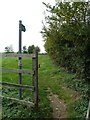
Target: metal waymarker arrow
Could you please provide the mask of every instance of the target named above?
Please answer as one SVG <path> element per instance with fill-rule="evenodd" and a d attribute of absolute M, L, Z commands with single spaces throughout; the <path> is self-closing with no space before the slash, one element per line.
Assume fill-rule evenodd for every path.
<path fill-rule="evenodd" d="M 22 51 L 22 31 L 26 32 L 25 31 L 25 26 L 23 25 L 21 19 L 19 22 L 19 55 Z M 22 57 L 18 57 L 18 69 L 22 69 Z M 21 84 L 22 84 L 22 73 L 19 73 L 18 83 Z M 22 93 L 21 89 L 20 88 L 18 92 L 19 96 L 19 99 L 21 99 Z"/>

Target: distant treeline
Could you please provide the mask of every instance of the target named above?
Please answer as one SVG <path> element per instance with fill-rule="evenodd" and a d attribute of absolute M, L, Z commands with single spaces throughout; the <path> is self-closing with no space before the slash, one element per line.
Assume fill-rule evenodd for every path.
<path fill-rule="evenodd" d="M 36 47 L 33 45 L 29 46 L 28 48 L 25 46 L 23 46 L 22 51 L 22 53 L 30 53 L 28 54 L 33 53 L 34 48 L 39 54 L 40 50 L 40 49 L 37 45 Z M 6 47 L 5 48 L 5 53 L 14 53 L 13 47 L 11 45 Z M 17 51 L 17 53 L 18 53 L 18 52 Z"/>

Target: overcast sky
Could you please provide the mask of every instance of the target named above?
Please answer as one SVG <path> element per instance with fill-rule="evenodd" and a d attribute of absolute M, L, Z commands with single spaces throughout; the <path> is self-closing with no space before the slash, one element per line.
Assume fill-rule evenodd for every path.
<path fill-rule="evenodd" d="M 22 46 L 26 45 L 28 47 L 30 45 L 34 44 L 35 46 L 39 46 L 41 50 L 41 52 L 43 52 L 45 51 L 43 46 L 44 44 L 42 36 L 40 32 L 42 29 L 42 21 L 44 18 L 43 12 L 44 12 L 46 8 L 42 3 L 42 2 L 54 4 L 55 2 L 55 0 L 0 0 L 0 52 L 4 51 L 6 46 L 8 46 L 12 45 L 14 50 L 14 51 L 18 51 L 18 43 L 19 37 L 18 28 L 19 20 L 22 20 L 22 22 L 25 26 L 26 28 L 26 32 L 23 32 L 22 35 Z"/>

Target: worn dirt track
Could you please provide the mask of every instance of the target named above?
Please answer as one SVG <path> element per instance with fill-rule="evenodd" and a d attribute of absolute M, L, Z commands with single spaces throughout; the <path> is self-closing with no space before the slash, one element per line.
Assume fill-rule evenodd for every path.
<path fill-rule="evenodd" d="M 51 106 L 53 110 L 52 114 L 53 116 L 53 118 L 67 118 L 66 106 L 64 102 L 58 98 L 58 95 L 54 94 L 50 91 L 50 88 L 48 88 L 47 92 L 48 90 L 48 98 L 51 104 Z"/>

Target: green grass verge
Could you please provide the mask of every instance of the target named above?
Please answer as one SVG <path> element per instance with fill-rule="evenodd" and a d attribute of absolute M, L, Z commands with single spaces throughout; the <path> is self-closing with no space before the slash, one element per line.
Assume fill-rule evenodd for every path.
<path fill-rule="evenodd" d="M 50 103 L 47 97 L 47 89 L 49 88 L 51 89 L 53 93 L 58 94 L 59 98 L 63 100 L 67 106 L 67 112 L 68 116 L 66 116 L 72 118 L 81 117 L 85 117 L 87 104 L 87 97 L 85 96 L 88 88 L 86 84 L 80 83 L 73 79 L 75 75 L 73 74 L 68 73 L 61 68 L 59 68 L 55 66 L 47 55 L 39 55 L 39 62 L 40 66 L 39 71 L 39 108 L 37 112 L 35 109 L 26 108 L 28 107 L 20 105 L 19 105 L 14 102 L 3 99 L 2 106 L 3 104 L 3 117 L 16 118 L 20 117 L 21 118 L 36 118 L 40 117 L 41 118 L 52 117 L 51 112 L 52 114 L 52 109 L 50 105 Z M 7 58 L 3 58 L 2 65 L 3 67 L 12 68 L 18 68 L 18 59 L 16 58 L 9 58 L 5 57 Z M 18 75 L 17 75 L 13 73 L 3 73 L 2 76 L 2 80 L 6 82 L 18 83 Z M 3 93 L 5 96 L 18 97 L 18 93 L 17 90 L 12 90 L 8 88 L 3 88 Z M 23 58 L 22 62 L 24 63 L 22 64 L 24 69 L 31 69 L 32 66 L 30 58 Z M 23 75 L 23 79 L 22 84 L 26 84 L 31 85 L 32 81 L 32 76 L 28 75 Z M 31 92 L 29 91 L 25 91 L 24 89 L 23 94 L 23 99 L 31 99 Z M 72 97 L 75 92 L 76 91 L 80 92 L 79 98 L 78 101 L 75 101 L 75 98 Z M 86 92 L 82 91 L 82 90 L 83 86 Z M 79 86 L 80 85 L 82 86 Z"/>

